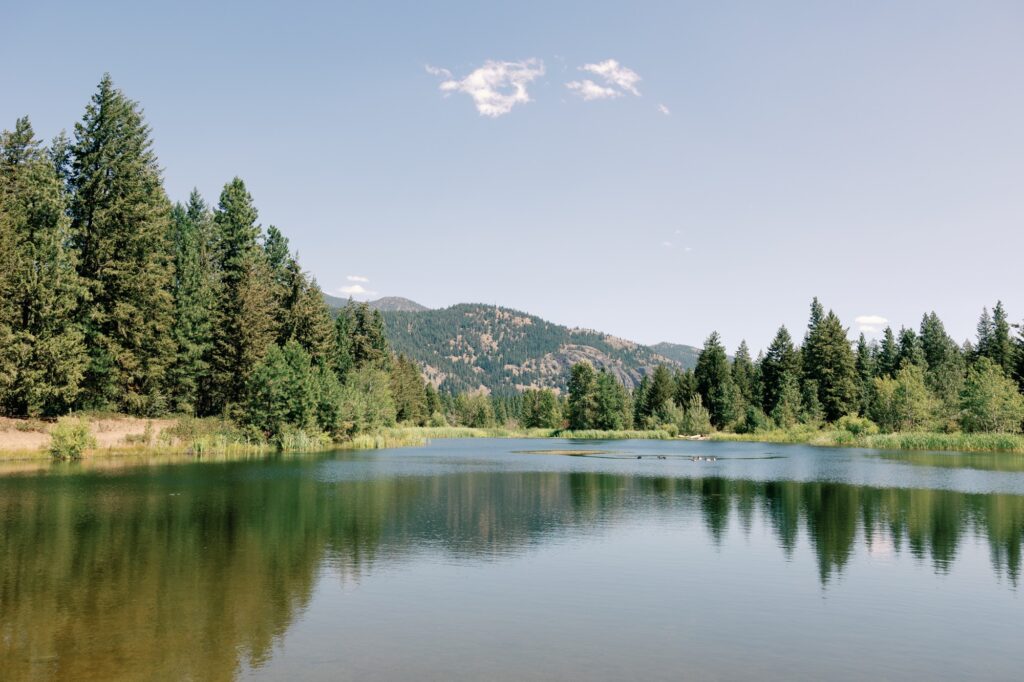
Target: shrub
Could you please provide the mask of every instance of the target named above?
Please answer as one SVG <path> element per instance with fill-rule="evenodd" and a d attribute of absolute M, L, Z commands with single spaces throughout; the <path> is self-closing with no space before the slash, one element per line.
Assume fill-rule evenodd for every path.
<path fill-rule="evenodd" d="M 879 433 L 879 427 L 869 419 L 853 415 L 847 415 L 840 418 L 836 423 L 836 427 L 840 430 L 855 436 L 861 436 L 874 435 Z"/>
<path fill-rule="evenodd" d="M 85 449 L 96 446 L 96 442 L 89 429 L 88 422 L 79 418 L 65 417 L 60 419 L 51 432 L 50 454 L 56 459 L 80 459 Z"/>

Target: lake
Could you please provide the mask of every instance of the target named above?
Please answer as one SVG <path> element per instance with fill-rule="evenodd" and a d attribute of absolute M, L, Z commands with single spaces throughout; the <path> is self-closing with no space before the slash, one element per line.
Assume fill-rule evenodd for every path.
<path fill-rule="evenodd" d="M 694 680 L 1021 679 L 1024 669 L 1021 545 L 1024 540 L 1024 456 L 945 453 L 901 453 L 746 443 L 523 440 L 446 440 L 415 448 L 195 463 L 49 466 L 0 476 L 0 679 L 137 680 L 143 679 Z"/>

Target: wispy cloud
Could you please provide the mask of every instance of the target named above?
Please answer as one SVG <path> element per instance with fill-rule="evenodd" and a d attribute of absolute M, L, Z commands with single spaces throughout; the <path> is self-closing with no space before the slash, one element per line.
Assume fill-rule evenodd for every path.
<path fill-rule="evenodd" d="M 452 78 L 452 73 L 448 69 L 437 67 L 427 64 L 424 68 L 428 74 L 438 77 L 442 77 L 448 79 Z"/>
<path fill-rule="evenodd" d="M 663 114 L 667 116 L 669 116 L 671 113 L 670 109 L 664 104 L 663 103 L 658 105 L 658 111 Z"/>
<path fill-rule="evenodd" d="M 575 91 L 586 101 L 615 98 L 620 97 L 622 92 L 613 88 L 602 86 L 589 79 L 581 81 L 573 81 L 566 83 L 566 87 L 571 90 Z"/>
<path fill-rule="evenodd" d="M 669 241 L 663 241 L 661 246 L 668 248 L 673 248 L 673 243 Z"/>
<path fill-rule="evenodd" d="M 359 275 L 347 275 L 346 278 L 349 281 L 354 282 L 358 282 L 367 283 L 370 281 L 367 277 Z"/>
<path fill-rule="evenodd" d="M 636 72 L 622 65 L 616 59 L 608 59 L 599 63 L 585 64 L 578 70 L 591 73 L 604 80 L 607 86 L 615 86 L 623 92 L 627 92 L 640 97 L 640 93 L 636 86 L 642 78 Z"/>
<path fill-rule="evenodd" d="M 874 334 L 879 332 L 888 322 L 887 318 L 877 315 L 862 315 L 855 318 L 855 322 L 859 331 L 868 334 Z"/>
<path fill-rule="evenodd" d="M 529 59 L 521 61 L 497 61 L 489 60 L 462 79 L 455 79 L 449 70 L 428 66 L 427 71 L 433 75 L 446 78 L 438 87 L 446 94 L 461 92 L 469 95 L 473 100 L 477 110 L 481 115 L 496 118 L 509 113 L 515 105 L 531 102 L 527 87 L 530 83 L 545 73 L 544 63 L 538 59 Z"/>

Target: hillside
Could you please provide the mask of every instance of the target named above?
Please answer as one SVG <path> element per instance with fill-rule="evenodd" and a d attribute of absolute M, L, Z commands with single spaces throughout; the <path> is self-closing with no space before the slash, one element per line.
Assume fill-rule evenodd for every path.
<path fill-rule="evenodd" d="M 444 309 L 415 312 L 385 311 L 384 316 L 389 339 L 394 349 L 413 358 L 423 365 L 428 379 L 437 386 L 453 391 L 484 390 L 503 392 L 543 386 L 565 389 L 569 366 L 583 359 L 612 373 L 629 388 L 658 363 L 690 368 L 695 361 L 697 349 L 672 344 L 677 359 L 657 352 L 649 347 L 591 330 L 571 329 L 516 310 L 481 304 L 460 304 Z"/>
<path fill-rule="evenodd" d="M 695 366 L 701 349 L 695 347 L 686 345 L 666 342 L 662 342 L 649 347 L 654 351 L 659 354 L 677 362 L 685 367 L 691 368 Z"/>
<path fill-rule="evenodd" d="M 420 312 L 429 310 L 429 308 L 407 298 L 390 296 L 367 302 L 371 308 L 383 311 Z M 331 309 L 338 309 L 343 307 L 348 303 L 348 299 L 343 298 L 323 293 L 324 300 Z"/>

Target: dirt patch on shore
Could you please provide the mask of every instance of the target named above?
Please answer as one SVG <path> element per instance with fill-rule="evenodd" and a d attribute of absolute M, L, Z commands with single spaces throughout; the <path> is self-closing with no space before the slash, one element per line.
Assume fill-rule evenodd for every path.
<path fill-rule="evenodd" d="M 127 417 L 85 418 L 96 441 L 98 448 L 105 449 L 134 444 L 143 444 L 148 426 L 151 439 L 154 443 L 162 431 L 175 425 L 177 420 L 169 419 L 146 419 Z M 50 444 L 50 430 L 54 427 L 55 423 L 36 420 L 0 418 L 0 452 L 17 452 L 46 450 Z"/>

